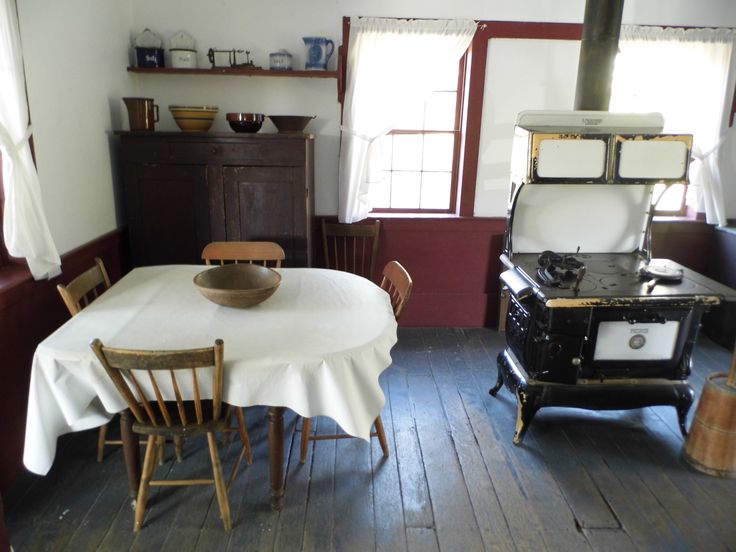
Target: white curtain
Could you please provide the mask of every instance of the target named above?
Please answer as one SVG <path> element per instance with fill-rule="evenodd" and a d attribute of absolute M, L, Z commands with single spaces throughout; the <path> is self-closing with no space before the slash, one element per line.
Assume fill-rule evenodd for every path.
<path fill-rule="evenodd" d="M 665 117 L 665 132 L 693 134 L 693 161 L 690 171 L 691 192 L 695 192 L 695 200 L 690 194 L 688 202 L 705 208 L 707 222 L 723 226 L 727 224 L 722 181 L 717 166 L 719 149 L 728 130 L 728 116 L 731 104 L 729 71 L 732 64 L 736 34 L 732 29 L 692 29 L 628 26 L 622 26 L 613 80 L 610 110 L 615 111 L 660 111 Z"/>
<path fill-rule="evenodd" d="M 25 258 L 34 279 L 50 278 L 60 273 L 60 258 L 50 233 L 43 210 L 37 172 L 32 158 L 29 141 L 31 130 L 29 124 L 21 46 L 15 0 L 0 0 L 0 149 L 2 157 L 3 182 L 5 197 L 3 232 L 6 248 L 11 256 Z"/>
<path fill-rule="evenodd" d="M 343 120 L 339 166 L 339 221 L 350 223 L 365 219 L 369 212 L 368 192 L 371 182 L 380 181 L 379 153 L 373 146 L 379 138 L 391 130 L 398 114 L 413 102 L 423 102 L 426 95 L 432 90 L 436 73 L 432 67 L 450 60 L 457 62 L 468 47 L 476 30 L 476 23 L 471 20 L 406 20 L 371 18 L 351 18 L 347 68 L 346 90 L 343 108 Z"/>

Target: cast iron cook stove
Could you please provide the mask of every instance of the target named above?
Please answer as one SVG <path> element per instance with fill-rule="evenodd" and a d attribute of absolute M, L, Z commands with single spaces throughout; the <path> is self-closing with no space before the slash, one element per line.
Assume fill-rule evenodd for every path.
<path fill-rule="evenodd" d="M 508 269 L 500 275 L 508 300 L 506 319 L 507 347 L 498 357 L 498 382 L 489 392 L 495 396 L 504 383 L 517 397 L 518 411 L 514 443 L 519 445 L 536 412 L 545 405 L 597 409 L 626 409 L 657 405 L 675 406 L 681 431 L 686 434 L 685 421 L 694 396 L 687 379 L 701 317 L 710 306 L 736 297 L 735 291 L 674 262 L 650 257 L 653 185 L 687 184 L 692 136 L 661 134 L 663 120 L 660 114 L 629 115 L 600 112 L 522 112 L 517 120 L 512 159 L 512 180 L 504 250 L 501 259 Z"/>

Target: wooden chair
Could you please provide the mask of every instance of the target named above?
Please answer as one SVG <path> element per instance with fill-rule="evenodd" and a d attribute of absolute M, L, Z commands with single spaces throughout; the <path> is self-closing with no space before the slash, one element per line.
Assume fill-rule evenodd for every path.
<path fill-rule="evenodd" d="M 411 277 L 408 272 L 398 261 L 392 260 L 387 263 L 383 269 L 380 287 L 386 291 L 390 297 L 393 310 L 396 320 L 398 321 L 410 297 L 413 286 L 413 282 Z"/>
<path fill-rule="evenodd" d="M 327 222 L 322 218 L 322 232 L 325 267 L 350 272 L 372 279 L 380 229 L 380 221 L 376 220 L 371 224 L 348 224 Z"/>
<path fill-rule="evenodd" d="M 274 242 L 248 241 L 231 241 L 227 242 L 211 242 L 202 250 L 202 258 L 207 265 L 211 265 L 213 261 L 219 261 L 220 266 L 229 262 L 247 261 L 251 263 L 256 262 L 268 267 L 271 262 L 273 267 L 280 268 L 285 257 L 284 249 L 278 244 Z"/>
<path fill-rule="evenodd" d="M 380 287 L 389 294 L 394 315 L 397 321 L 402 313 L 409 299 L 413 285 L 411 277 L 404 267 L 397 261 L 393 260 L 386 264 L 383 270 L 383 277 Z M 307 455 L 309 441 L 313 441 L 330 439 L 351 438 L 352 436 L 346 434 L 328 435 L 310 435 L 311 423 L 310 418 L 304 418 L 301 431 L 300 462 L 305 463 Z M 388 445 L 383 424 L 379 413 L 374 422 L 375 432 L 371 432 L 371 437 L 377 437 L 379 441 L 384 457 L 389 455 Z"/>
<path fill-rule="evenodd" d="M 94 258 L 95 265 L 78 276 L 66 285 L 60 284 L 56 286 L 67 308 L 72 316 L 76 315 L 103 292 L 111 287 L 111 283 L 103 262 L 100 258 Z M 97 446 L 97 461 L 102 462 L 104 454 L 104 446 L 109 445 L 122 445 L 122 440 L 107 440 L 108 424 L 99 427 Z"/>
<path fill-rule="evenodd" d="M 259 241 L 227 241 L 223 242 L 212 242 L 206 245 L 202 252 L 202 258 L 208 266 L 218 261 L 221 266 L 230 262 L 237 263 L 241 261 L 246 261 L 250 263 L 256 263 L 275 268 L 281 268 L 285 255 L 283 248 L 275 242 Z M 238 417 L 239 427 L 238 429 L 241 433 L 241 439 L 245 438 L 247 463 L 252 465 L 253 459 L 250 444 L 245 422 L 245 416 L 242 408 L 235 408 L 235 412 Z M 229 431 L 234 430 L 230 427 Z"/>
<path fill-rule="evenodd" d="M 170 351 L 148 351 L 108 348 L 97 338 L 90 344 L 93 350 L 134 416 L 133 431 L 148 436 L 135 510 L 134 531 L 140 531 L 151 486 L 214 485 L 224 527 L 229 531 L 232 525 L 228 496 L 228 485 L 233 479 L 246 452 L 245 443 L 227 484 L 224 479 L 215 434 L 226 428 L 229 407 L 222 402 L 224 374 L 222 340 L 216 340 L 213 347 Z M 213 479 L 152 480 L 158 450 L 165 437 L 189 438 L 206 434 L 213 473 Z M 205 401 L 200 398 L 204 389 L 211 386 L 213 398 Z M 182 390 L 190 387 L 193 399 L 182 399 Z M 164 401 L 164 388 L 175 396 L 175 400 Z M 202 368 L 212 367 L 211 371 Z"/>

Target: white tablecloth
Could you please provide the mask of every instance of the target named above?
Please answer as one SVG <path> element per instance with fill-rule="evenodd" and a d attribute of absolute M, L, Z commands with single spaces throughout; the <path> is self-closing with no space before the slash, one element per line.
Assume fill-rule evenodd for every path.
<path fill-rule="evenodd" d="M 390 351 L 396 340 L 396 325 L 387 293 L 368 280 L 348 273 L 321 269 L 279 269 L 283 281 L 274 295 L 263 303 L 247 310 L 219 306 L 203 298 L 192 282 L 194 276 L 205 268 L 200 265 L 170 265 L 134 269 L 84 310 L 39 344 L 34 355 L 29 395 L 24 456 L 24 465 L 33 472 L 44 475 L 51 468 L 59 435 L 102 425 L 126 406 L 88 345 L 96 337 L 107 346 L 144 349 L 176 349 L 212 346 L 216 338 L 224 339 L 225 378 L 224 401 L 237 406 L 267 405 L 287 407 L 304 416 L 326 415 L 336 420 L 346 432 L 366 440 L 385 400 L 377 378 L 391 363 Z"/>

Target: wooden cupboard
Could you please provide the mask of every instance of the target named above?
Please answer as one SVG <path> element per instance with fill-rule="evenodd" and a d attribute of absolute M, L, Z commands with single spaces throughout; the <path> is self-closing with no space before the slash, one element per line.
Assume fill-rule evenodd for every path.
<path fill-rule="evenodd" d="M 306 134 L 265 134 L 146 132 L 120 132 L 121 159 L 126 213 L 130 239 L 133 266 L 180 263 L 200 263 L 202 247 L 211 241 L 248 240 L 275 241 L 283 247 L 286 254 L 285 266 L 311 266 L 313 261 L 312 229 L 314 210 L 314 136 Z"/>

